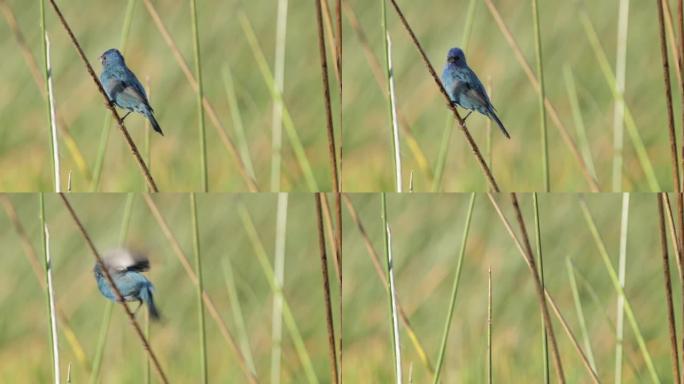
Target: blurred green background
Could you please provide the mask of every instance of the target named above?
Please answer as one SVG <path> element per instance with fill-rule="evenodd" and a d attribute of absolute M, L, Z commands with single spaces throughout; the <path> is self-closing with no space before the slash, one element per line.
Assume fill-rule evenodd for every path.
<path fill-rule="evenodd" d="M 442 373 L 443 383 L 486 383 L 487 312 L 488 268 L 493 272 L 493 382 L 543 383 L 541 319 L 538 301 L 529 270 L 486 195 L 478 194 L 476 198 Z M 435 366 L 445 324 L 470 194 L 441 195 L 427 194 L 399 195 L 390 193 L 387 197 L 389 222 L 392 233 L 397 296 L 431 362 Z M 615 332 L 617 296 L 580 208 L 579 196 L 567 194 L 544 194 L 539 196 L 542 249 L 546 286 L 582 347 L 583 341 L 568 275 L 567 259 L 573 263 L 589 337 L 601 382 L 614 382 L 616 342 Z M 351 219 L 345 216 L 344 251 L 344 374 L 348 383 L 394 382 L 394 366 L 387 292 L 374 269 L 362 237 Z M 629 217 L 626 254 L 626 296 L 630 302 L 661 382 L 673 382 L 656 197 L 649 194 L 631 194 L 629 198 Z M 601 235 L 614 268 L 618 270 L 622 194 L 593 194 L 584 197 Z M 384 268 L 383 226 L 380 217 L 380 195 L 350 195 Z M 634 336 L 625 315 L 624 332 L 623 383 L 652 382 Z M 567 382 L 592 382 L 579 357 L 555 316 L 551 313 Z M 405 383 L 411 366 L 415 383 L 432 382 L 432 377 L 418 355 L 404 325 L 400 322 L 402 361 Z M 533 246 L 536 250 L 532 196 L 522 194 L 519 199 Z M 676 264 L 670 248 L 670 265 L 675 298 L 674 306 L 681 333 L 681 291 Z M 519 230 L 508 195 L 501 194 L 497 199 L 519 237 Z M 551 362 L 551 382 L 557 381 Z"/>
<path fill-rule="evenodd" d="M 259 190 L 271 191 L 272 96 L 257 66 L 240 24 L 241 12 L 249 19 L 272 73 L 276 35 L 277 1 L 198 1 L 200 44 L 205 96 L 212 104 L 227 134 L 239 145 L 233 120 L 236 111 L 230 109 L 222 73 L 230 65 L 240 114 Z M 6 57 L 0 71 L 0 187 L 2 191 L 52 191 L 53 187 L 46 104 L 8 24 L 7 9 L 15 17 L 27 46 L 41 69 L 42 63 L 39 1 L 2 0 L 3 20 L 0 24 L 0 51 Z M 162 191 L 201 191 L 197 108 L 195 94 L 141 0 L 133 0 L 133 12 L 125 52 L 127 63 L 145 85 L 148 77 L 151 103 L 166 136 L 151 136 L 151 171 Z M 50 37 L 56 107 L 84 160 L 85 168 L 81 168 L 70 154 L 64 139 L 60 137 L 63 185 L 72 170 L 73 191 L 89 191 L 105 117 L 109 112 L 49 2 L 45 0 L 47 28 Z M 285 60 L 284 101 L 291 115 L 320 190 L 331 190 L 321 82 L 313 4 L 291 1 L 288 6 Z M 128 2 L 76 0 L 58 3 L 97 73 L 102 69 L 98 58 L 106 49 L 119 46 Z M 130 151 L 117 127 L 112 124 L 100 191 L 145 191 L 145 186 Z M 209 190 L 218 191 L 248 191 L 238 172 L 235 162 L 220 140 L 215 128 L 206 116 Z M 190 68 L 194 73 L 192 22 L 189 1 L 152 1 Z M 281 180 L 275 191 L 305 191 L 308 187 L 284 129 Z M 139 149 L 144 149 L 144 118 L 132 114 L 125 122 Z"/>
<path fill-rule="evenodd" d="M 614 98 L 583 27 L 581 15 L 586 10 L 614 74 L 616 62 L 619 1 L 539 1 L 540 22 L 546 93 L 574 141 L 580 145 L 565 81 L 565 68 L 570 69 L 574 77 L 582 117 L 599 186 L 602 191 L 613 191 L 613 130 Z M 485 85 L 491 81 L 491 98 L 512 138 L 507 141 L 496 128 L 492 133 L 493 171 L 502 191 L 541 191 L 543 186 L 539 109 L 536 93 L 484 1 L 475 1 L 471 33 L 465 50 L 468 62 Z M 455 121 L 389 1 L 387 7 L 388 26 L 392 44 L 398 113 L 404 117 L 430 168 L 426 171 L 416 159 L 403 129 L 401 144 L 405 191 L 412 171 L 416 191 L 431 191 L 434 184 L 428 172 L 434 173 L 441 144 L 448 140 L 448 152 L 441 191 L 487 191 L 485 179 L 459 128 L 452 125 L 450 139 L 443 134 Z M 395 191 L 393 154 L 384 83 L 379 87 L 369 66 L 367 56 L 354 28 L 348 26 L 345 32 L 344 81 L 344 158 L 343 177 L 346 191 Z M 626 103 L 632 114 L 662 190 L 672 190 L 672 181 L 656 2 L 631 1 L 629 9 L 626 61 Z M 441 75 L 448 49 L 462 44 L 470 0 L 424 2 L 399 0 L 399 4 L 437 72 Z M 551 191 L 590 191 L 575 159 L 563 141 L 557 128 L 547 115 Z M 536 74 L 535 47 L 531 1 L 493 0 L 494 4 L 520 47 L 527 62 Z M 348 0 L 367 39 L 372 53 L 384 66 L 384 53 L 380 1 Z M 626 129 L 624 135 L 624 164 L 618 191 L 646 191 L 650 188 Z M 467 124 L 480 149 L 486 153 L 486 118 L 473 113 Z M 680 88 L 674 74 L 674 63 L 670 57 L 676 125 L 681 126 Z M 670 1 L 671 9 L 676 11 L 675 2 Z"/>
<path fill-rule="evenodd" d="M 241 340 L 231 308 L 224 271 L 227 260 L 231 263 L 246 328 L 246 335 L 260 382 L 269 382 L 271 361 L 273 295 L 238 212 L 244 208 L 252 218 L 259 237 L 272 266 L 275 242 L 277 194 L 253 195 L 197 195 L 197 201 L 204 288 L 235 338 Z M 171 382 L 198 382 L 200 378 L 200 353 L 196 290 L 141 196 L 134 197 L 126 245 L 147 253 L 151 261 L 151 270 L 146 274 L 155 286 L 156 300 L 163 317 L 162 323 L 151 323 L 151 344 Z M 0 238 L 6 257 L 0 258 L 0 381 L 10 383 L 49 382 L 52 378 L 48 321 L 45 295 L 26 256 L 21 240 L 4 211 L 0 216 Z M 287 198 L 287 217 L 284 276 L 284 296 L 291 309 L 318 378 L 322 382 L 328 382 L 330 377 L 325 311 L 313 195 L 293 194 Z M 108 302 L 98 291 L 92 272 L 95 260 L 60 198 L 54 194 L 45 198 L 53 261 L 53 278 L 58 308 L 63 311 L 84 351 L 87 362 L 92 365 L 104 312 Z M 117 304 L 113 309 L 101 374 L 102 383 L 143 382 L 146 354 L 122 309 Z M 76 194 L 68 197 L 100 253 L 118 246 L 126 195 L 92 195 Z M 246 382 L 235 357 L 210 314 L 205 308 L 209 377 L 212 382 Z M 152 197 L 194 269 L 190 199 L 185 193 Z M 38 194 L 0 196 L 8 197 L 27 233 L 29 241 L 42 261 Z M 283 324 L 281 382 L 306 382 L 306 376 L 294 347 L 292 336 Z M 71 362 L 72 382 L 88 382 L 90 373 L 74 353 L 65 336 L 65 325 L 59 321 L 62 379 L 66 376 L 67 365 Z M 333 299 L 334 318 L 338 319 L 339 289 L 331 259 L 329 270 Z M 145 311 L 141 310 L 136 317 L 142 325 Z M 151 382 L 158 382 L 153 369 Z"/>

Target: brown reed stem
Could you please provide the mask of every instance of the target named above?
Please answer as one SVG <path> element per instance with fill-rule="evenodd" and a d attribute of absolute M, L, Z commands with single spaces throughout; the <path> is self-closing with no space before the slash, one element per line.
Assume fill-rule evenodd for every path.
<path fill-rule="evenodd" d="M 335 137 L 333 125 L 333 118 L 331 105 L 327 58 L 326 51 L 321 4 L 321 0 L 314 0 L 316 8 L 316 17 L 318 29 L 318 43 L 320 56 L 324 98 L 326 111 L 326 119 L 328 139 L 328 149 L 333 182 L 332 191 L 339 193 L 339 183 L 337 163 L 337 158 L 335 144 Z"/>
<path fill-rule="evenodd" d="M 567 145 L 580 168 L 584 177 L 592 192 L 599 192 L 599 185 L 592 175 L 585 161 L 567 129 L 560 119 L 557 110 L 546 96 L 544 102 L 549 117 L 554 124 L 558 129 L 561 137 Z M 536 78 L 532 69 L 525 59 L 519 46 L 494 5 L 491 0 L 484 0 L 497 25 L 514 52 L 516 59 L 523 69 L 537 93 L 541 90 L 539 81 Z"/>
<path fill-rule="evenodd" d="M 663 268 L 667 305 L 668 324 L 669 326 L 671 348 L 673 364 L 673 375 L 676 383 L 681 383 L 681 378 L 680 374 L 676 327 L 672 294 L 672 288 L 669 263 L 668 250 L 665 222 L 665 217 L 663 201 L 664 193 L 659 193 L 657 196 L 659 219 L 659 231 L 661 246 L 663 261 Z"/>
<path fill-rule="evenodd" d="M 157 186 L 149 170 L 123 122 L 110 99 L 105 92 L 91 65 L 74 34 L 59 8 L 54 0 L 49 0 L 62 24 L 76 48 L 85 65 L 87 70 L 102 96 L 104 97 L 106 104 L 114 116 L 123 135 L 131 151 L 145 178 L 147 183 L 152 191 L 158 192 Z"/>
<path fill-rule="evenodd" d="M 163 383 L 168 383 L 168 380 L 159 362 L 143 332 L 136 320 L 135 317 L 124 300 L 123 296 L 117 286 L 114 282 L 108 268 L 106 268 L 102 259 L 93 242 L 64 193 L 59 193 L 59 195 L 89 247 L 95 257 L 97 262 L 103 271 L 108 283 L 114 292 L 116 297 L 116 301 L 122 305 L 128 317 L 150 358 Z"/>
<path fill-rule="evenodd" d="M 316 209 L 317 226 L 322 274 L 323 278 L 324 297 L 326 309 L 326 323 L 328 332 L 329 356 L 331 367 L 332 382 L 338 384 L 339 382 L 337 359 L 337 352 L 335 334 L 335 330 L 333 322 L 332 308 L 328 270 L 326 244 L 323 226 L 322 209 L 322 204 L 323 194 L 319 192 L 314 196 Z"/>
<path fill-rule="evenodd" d="M 535 258 L 532 249 L 531 245 L 517 197 L 515 193 L 511 193 L 512 203 L 516 213 L 516 219 L 520 227 L 525 248 L 525 252 L 528 259 L 539 300 L 548 336 L 551 342 L 554 360 L 554 364 L 558 378 L 561 383 L 566 383 L 560 358 L 560 354 L 554 332 L 544 293 L 545 289 L 539 276 Z"/>
<path fill-rule="evenodd" d="M 476 143 L 467 128 L 464 122 L 450 98 L 434 68 L 430 62 L 424 50 L 395 0 L 390 0 L 403 25 L 410 36 L 414 44 L 418 50 L 429 72 L 446 101 L 447 105 L 453 113 L 464 135 L 484 174 L 492 191 L 499 192 L 499 187 L 489 167 L 483 157 Z"/>

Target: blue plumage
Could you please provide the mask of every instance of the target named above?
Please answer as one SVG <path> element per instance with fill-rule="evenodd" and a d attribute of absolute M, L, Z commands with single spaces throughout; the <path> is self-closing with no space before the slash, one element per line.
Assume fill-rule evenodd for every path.
<path fill-rule="evenodd" d="M 144 88 L 135 75 L 126 65 L 122 54 L 116 49 L 109 49 L 100 56 L 103 67 L 102 73 L 100 75 L 100 81 L 110 100 L 116 105 L 131 112 L 136 112 L 142 114 L 147 117 L 155 131 L 162 135 L 163 133 L 153 114 L 153 110 L 150 105 Z"/>
<path fill-rule="evenodd" d="M 155 304 L 153 296 L 154 289 L 152 284 L 141 272 L 149 270 L 149 261 L 143 256 L 135 254 L 123 249 L 118 249 L 108 252 L 103 258 L 104 266 L 109 272 L 116 286 L 119 290 L 125 301 L 138 301 L 140 305 L 138 308 L 144 303 L 148 306 L 150 317 L 158 320 L 160 316 Z M 108 281 L 102 269 L 102 265 L 97 262 L 93 270 L 97 282 L 98 288 L 104 297 L 112 301 L 116 301 L 116 295 Z"/>
<path fill-rule="evenodd" d="M 468 67 L 463 51 L 459 48 L 453 48 L 449 50 L 447 57 L 447 62 L 442 75 L 442 82 L 452 102 L 468 110 L 474 110 L 490 118 L 496 123 L 507 138 L 511 138 L 503 124 L 497 115 L 484 87 L 475 73 Z"/>

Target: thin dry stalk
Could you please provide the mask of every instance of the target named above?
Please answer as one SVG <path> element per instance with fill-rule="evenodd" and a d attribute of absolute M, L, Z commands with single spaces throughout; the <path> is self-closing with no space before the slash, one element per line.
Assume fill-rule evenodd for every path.
<path fill-rule="evenodd" d="M 337 384 L 339 380 L 337 358 L 337 353 L 334 324 L 333 323 L 332 306 L 330 294 L 330 288 L 327 261 L 326 243 L 323 226 L 322 209 L 321 201 L 323 198 L 323 193 L 318 193 L 314 196 L 316 208 L 317 228 L 319 243 L 321 265 L 321 269 L 323 277 L 323 287 L 326 310 L 326 323 L 328 332 L 329 356 L 331 367 L 332 381 Z"/>
<path fill-rule="evenodd" d="M 71 40 L 75 46 L 89 73 L 93 81 L 96 85 L 99 91 L 104 98 L 107 106 L 113 114 L 124 137 L 151 190 L 155 192 L 159 192 L 157 186 L 137 147 L 133 141 L 127 129 L 124 125 L 122 120 L 111 101 L 106 94 L 91 65 L 74 34 L 59 8 L 54 0 L 49 0 Z"/>
<path fill-rule="evenodd" d="M 678 241 L 677 242 L 678 237 L 676 231 L 677 229 L 675 223 L 674 215 L 668 193 L 664 197 L 665 201 L 665 205 L 667 213 L 667 218 L 668 228 L 670 232 L 670 236 L 672 240 L 672 244 L 675 255 L 680 255 L 680 249 Z M 684 276 L 680 257 L 675 258 L 680 280 L 682 280 L 682 276 Z"/>
<path fill-rule="evenodd" d="M 382 283 L 386 288 L 387 277 L 381 265 L 379 256 L 373 245 L 357 212 L 347 194 L 343 194 L 344 201 L 346 205 L 349 214 L 356 225 L 365 245 L 376 273 Z M 430 375 L 434 375 L 434 369 L 424 348 L 410 322 L 407 315 L 398 298 L 397 299 L 397 307 L 400 319 L 404 325 L 408 334 L 421 361 L 426 367 Z"/>
<path fill-rule="evenodd" d="M 487 376 L 489 384 L 493 383 L 493 379 L 492 352 L 492 290 L 492 282 L 491 267 L 489 267 L 488 272 L 488 294 L 487 321 Z"/>
<path fill-rule="evenodd" d="M 464 121 L 455 107 L 450 98 L 434 68 L 430 62 L 424 50 L 395 0 L 390 0 L 403 25 L 410 36 L 414 44 L 418 50 L 423 60 L 435 83 L 445 99 L 447 106 L 450 108 L 458 122 L 458 124 L 465 136 L 467 141 L 481 168 L 484 173 L 490 187 L 495 192 L 499 192 L 499 187 L 490 169 L 482 155 L 476 143 L 467 128 Z"/>
<path fill-rule="evenodd" d="M 326 111 L 326 125 L 328 137 L 328 147 L 333 184 L 332 189 L 334 192 L 339 193 L 339 181 L 337 163 L 337 158 L 335 144 L 335 137 L 333 125 L 333 117 L 331 103 L 327 58 L 324 36 L 324 31 L 321 4 L 321 0 L 314 0 L 316 8 L 316 17 L 318 29 L 318 42 L 321 64 L 321 68 L 323 87 L 323 93 Z"/>
<path fill-rule="evenodd" d="M 202 104 L 207 116 L 216 130 L 221 140 L 233 159 L 241 176 L 245 182 L 250 192 L 257 192 L 258 188 L 254 179 L 250 177 L 248 172 L 241 158 L 238 150 L 236 146 L 227 134 L 218 117 L 213 107 L 207 98 L 203 95 L 202 100 Z M 150 0 L 143 0 L 144 4 L 149 14 L 156 26 L 165 42 L 169 47 L 175 59 L 194 91 L 198 92 L 198 84 L 175 42 L 164 25 L 158 13 Z"/>
<path fill-rule="evenodd" d="M 668 251 L 665 223 L 664 205 L 663 203 L 664 193 L 660 193 L 657 197 L 659 220 L 659 231 L 661 246 L 663 261 L 663 269 L 667 304 L 668 314 L 668 323 L 670 335 L 671 354 L 673 366 L 673 376 L 677 383 L 681 383 L 681 378 L 679 364 L 679 360 L 675 317 L 673 303 Z"/>
<path fill-rule="evenodd" d="M 562 138 L 568 147 L 579 166 L 586 181 L 593 192 L 599 192 L 598 182 L 594 179 L 586 163 L 580 153 L 568 130 L 560 119 L 557 111 L 549 99 L 545 96 L 544 103 L 549 116 L 558 129 Z M 501 17 L 501 16 L 491 0 L 484 0 L 497 25 L 513 50 L 516 58 L 526 74 L 536 91 L 540 93 L 540 85 L 531 68 L 524 57 L 520 48 L 513 36 Z"/>
<path fill-rule="evenodd" d="M 176 255 L 191 281 L 195 285 L 199 284 L 198 278 L 190 264 L 178 241 L 170 229 L 158 208 L 148 193 L 142 195 L 150 211 L 154 217 L 167 240 L 168 244 Z M 220 332 L 237 358 L 240 367 L 250 383 L 255 384 L 258 382 L 255 374 L 250 370 L 242 353 L 235 339 L 228 329 L 211 299 L 205 289 L 202 293 L 202 298 L 207 310 L 218 326 Z"/>
<path fill-rule="evenodd" d="M 586 355 L 583 351 L 569 326 L 549 292 L 544 287 L 544 293 L 556 316 L 580 357 L 593 382 L 596 384 L 601 383 L 596 373 L 593 369 Z M 530 262 L 528 257 L 520 241 L 515 234 L 511 225 L 504 215 L 499 205 L 496 201 L 491 193 L 488 193 L 488 197 L 504 226 L 507 232 L 511 237 L 520 253 L 530 269 L 535 270 Z"/>
<path fill-rule="evenodd" d="M 520 227 L 525 248 L 530 267 L 534 278 L 535 286 L 542 311 L 544 321 L 548 336 L 551 341 L 555 368 L 560 382 L 564 383 L 565 379 L 557 343 L 555 336 L 544 293 L 545 289 L 539 276 L 535 258 L 532 249 L 531 245 L 517 197 L 515 193 L 511 193 L 512 204 L 516 212 L 516 219 Z"/>
<path fill-rule="evenodd" d="M 143 332 L 135 317 L 124 300 L 120 291 L 109 272 L 108 268 L 101 268 L 109 285 L 114 291 L 117 301 L 123 306 L 124 310 L 142 343 L 144 348 L 152 361 L 157 372 L 160 378 L 163 383 L 168 383 L 168 380 L 159 362 Z M 93 242 L 64 193 L 60 193 L 59 195 L 89 247 L 98 262 L 102 267 L 104 265 L 103 261 Z M 50 0 L 54 5 L 54 0 Z"/>

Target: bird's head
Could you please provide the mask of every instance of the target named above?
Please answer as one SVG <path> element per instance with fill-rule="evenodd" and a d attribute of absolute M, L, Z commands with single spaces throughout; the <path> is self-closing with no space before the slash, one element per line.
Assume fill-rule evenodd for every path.
<path fill-rule="evenodd" d="M 465 65 L 466 61 L 464 53 L 460 48 L 455 47 L 450 49 L 447 56 L 447 60 L 449 64 L 460 65 Z"/>
<path fill-rule="evenodd" d="M 124 58 L 119 50 L 113 48 L 106 51 L 99 57 L 103 66 L 114 64 L 124 64 Z"/>

